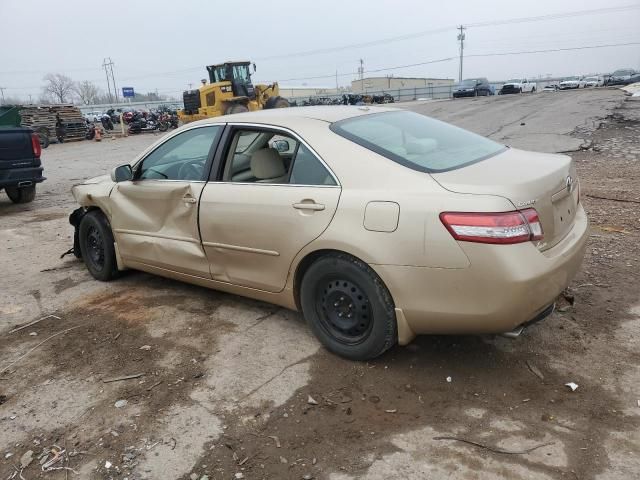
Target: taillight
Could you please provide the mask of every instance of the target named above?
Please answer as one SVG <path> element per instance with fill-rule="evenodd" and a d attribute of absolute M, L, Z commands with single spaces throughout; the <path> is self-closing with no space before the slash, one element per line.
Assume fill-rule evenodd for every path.
<path fill-rule="evenodd" d="M 34 157 L 39 158 L 41 155 L 41 150 L 42 150 L 39 137 L 37 133 L 32 133 L 31 136 L 32 148 Z"/>
<path fill-rule="evenodd" d="M 482 213 L 444 212 L 440 214 L 441 221 L 455 239 L 461 241 L 496 244 L 512 244 L 543 239 L 542 227 L 536 210 L 531 208 L 520 211 L 489 213 Z"/>

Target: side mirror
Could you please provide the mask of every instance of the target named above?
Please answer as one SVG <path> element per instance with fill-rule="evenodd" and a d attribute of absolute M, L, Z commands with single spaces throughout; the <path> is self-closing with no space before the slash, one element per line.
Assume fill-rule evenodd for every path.
<path fill-rule="evenodd" d="M 254 63 L 252 64 L 253 68 L 253 72 L 255 73 L 257 69 L 256 68 L 256 64 Z"/>
<path fill-rule="evenodd" d="M 285 140 L 277 140 L 272 143 L 272 147 L 276 149 L 278 152 L 283 153 L 289 151 L 290 147 L 289 141 Z"/>
<path fill-rule="evenodd" d="M 111 174 L 111 180 L 117 183 L 119 182 L 128 181 L 133 179 L 133 172 L 131 167 L 128 163 L 124 165 L 121 165 L 112 169 Z"/>

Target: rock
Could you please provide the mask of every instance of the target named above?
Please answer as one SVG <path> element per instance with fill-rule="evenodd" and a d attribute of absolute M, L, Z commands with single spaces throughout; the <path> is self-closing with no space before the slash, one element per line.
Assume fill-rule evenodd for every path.
<path fill-rule="evenodd" d="M 313 475 L 309 474 L 305 474 L 302 478 L 304 480 L 313 480 L 315 477 Z"/>
<path fill-rule="evenodd" d="M 112 464 L 110 461 L 105 461 L 105 468 L 107 469 L 111 468 Z"/>
<path fill-rule="evenodd" d="M 21 467 L 22 469 L 26 468 L 30 465 L 33 460 L 33 451 L 31 450 L 26 451 L 21 457 L 20 461 Z"/>
<path fill-rule="evenodd" d="M 452 382 L 452 378 L 453 377 L 450 376 L 446 377 L 446 379 L 447 383 L 451 383 Z"/>
<path fill-rule="evenodd" d="M 4 458 L 7 459 L 11 457 L 12 455 L 13 457 L 13 453 L 9 452 L 7 453 L 6 453 Z"/>
<path fill-rule="evenodd" d="M 128 401 L 123 399 L 116 401 L 114 405 L 115 405 L 116 408 L 120 408 L 125 407 L 128 403 Z"/>
<path fill-rule="evenodd" d="M 289 463 L 288 462 L 288 461 L 285 457 L 281 456 L 279 457 L 280 463 L 285 464 Z"/>
<path fill-rule="evenodd" d="M 190 476 L 190 480 L 198 480 L 198 474 L 194 473 L 193 472 Z"/>
<path fill-rule="evenodd" d="M 318 403 L 314 398 L 309 395 L 308 398 L 307 403 L 311 405 L 318 405 Z"/>
<path fill-rule="evenodd" d="M 209 480 L 209 479 L 208 475 L 202 475 L 200 478 L 200 480 Z"/>
<path fill-rule="evenodd" d="M 37 336 L 38 334 L 38 333 L 34 331 L 35 332 L 30 332 L 29 335 L 32 336 Z"/>
<path fill-rule="evenodd" d="M 244 478 L 244 474 L 240 472 L 236 473 L 235 474 L 235 478 L 238 479 L 242 479 Z"/>
<path fill-rule="evenodd" d="M 140 347 L 140 350 L 144 350 L 147 351 L 151 350 L 152 347 L 149 345 L 144 345 Z"/>

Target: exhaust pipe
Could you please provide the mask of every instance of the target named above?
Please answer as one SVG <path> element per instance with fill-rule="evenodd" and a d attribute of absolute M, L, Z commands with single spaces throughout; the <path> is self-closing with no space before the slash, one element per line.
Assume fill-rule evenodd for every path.
<path fill-rule="evenodd" d="M 18 182 L 18 187 L 28 187 L 33 185 L 33 182 L 31 181 L 20 181 L 22 182 Z"/>
<path fill-rule="evenodd" d="M 508 332 L 504 332 L 498 335 L 507 338 L 514 339 L 520 336 L 526 327 L 530 326 L 543 320 L 554 312 L 555 308 L 555 302 L 554 302 L 542 311 L 531 320 L 520 325 Z"/>

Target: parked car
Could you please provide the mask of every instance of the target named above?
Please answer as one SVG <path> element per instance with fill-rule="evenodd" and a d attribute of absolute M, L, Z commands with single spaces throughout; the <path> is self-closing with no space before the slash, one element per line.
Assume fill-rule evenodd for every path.
<path fill-rule="evenodd" d="M 505 82 L 500 90 L 499 94 L 525 93 L 535 93 L 537 89 L 537 84 L 534 82 L 530 82 L 526 79 L 512 79 Z"/>
<path fill-rule="evenodd" d="M 80 207 L 69 218 L 76 229 L 74 250 L 97 280 L 113 280 L 122 269 L 136 269 L 301 310 L 312 331 L 329 350 L 352 360 L 375 358 L 396 343 L 407 344 L 416 334 L 521 332 L 522 327 L 543 318 L 552 311 L 555 299 L 567 286 L 582 262 L 589 226 L 581 203 L 575 164 L 567 155 L 524 152 L 417 113 L 385 107 L 324 106 L 266 110 L 217 117 L 186 125 L 162 138 L 132 161 L 71 189 Z"/>
<path fill-rule="evenodd" d="M 97 112 L 90 112 L 84 115 L 85 120 L 86 120 L 92 123 L 99 122 L 103 114 L 101 112 L 95 111 Z"/>
<path fill-rule="evenodd" d="M 574 89 L 583 88 L 585 87 L 585 83 L 583 78 L 578 76 L 571 76 L 573 77 L 568 77 L 563 80 L 559 83 L 559 89 L 561 90 Z"/>
<path fill-rule="evenodd" d="M 588 77 L 584 78 L 585 87 L 599 87 L 604 85 L 604 78 L 601 76 L 592 76 Z"/>
<path fill-rule="evenodd" d="M 559 88 L 558 84 L 548 84 L 550 85 L 546 85 L 543 89 L 543 92 L 556 92 L 560 89 Z"/>
<path fill-rule="evenodd" d="M 640 82 L 640 73 L 636 73 L 630 77 L 625 81 L 625 85 L 628 85 Z"/>
<path fill-rule="evenodd" d="M 625 85 L 626 83 L 636 72 L 634 69 L 620 69 L 615 71 L 611 74 L 611 78 L 608 85 Z"/>
<path fill-rule="evenodd" d="M 474 78 L 472 79 L 466 79 L 454 86 L 452 94 L 454 98 L 474 96 L 486 96 L 491 95 L 491 89 L 488 80 L 485 78 Z"/>
<path fill-rule="evenodd" d="M 40 156 L 42 150 L 40 137 L 31 128 L 21 127 L 18 107 L 10 106 L 2 106 L 0 110 L 0 190 L 4 189 L 6 194 L 13 203 L 27 203 L 35 200 L 36 190 L 36 184 L 47 180 L 43 175 L 43 169 Z"/>

